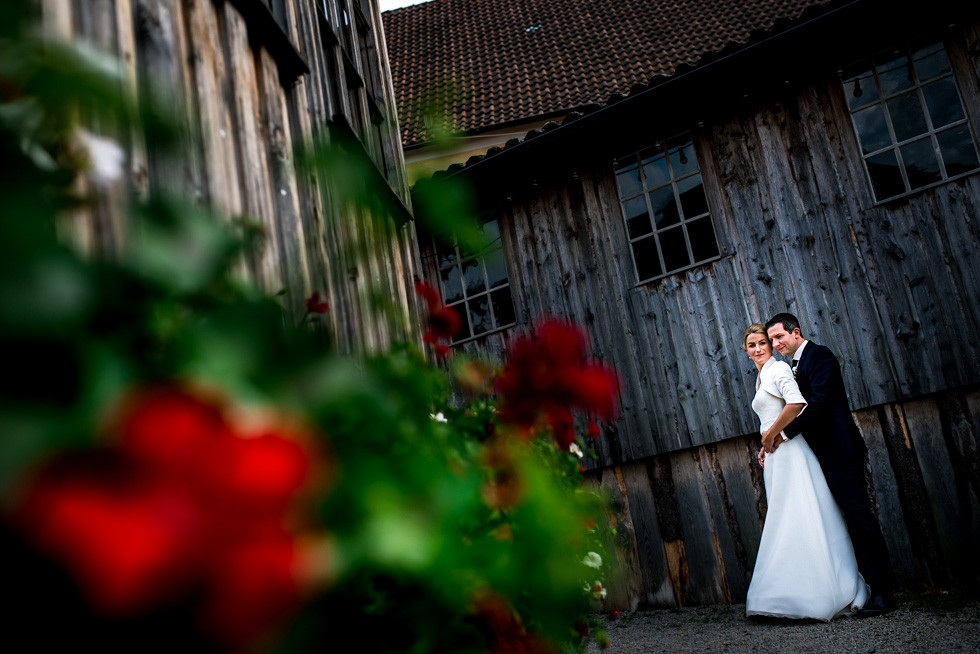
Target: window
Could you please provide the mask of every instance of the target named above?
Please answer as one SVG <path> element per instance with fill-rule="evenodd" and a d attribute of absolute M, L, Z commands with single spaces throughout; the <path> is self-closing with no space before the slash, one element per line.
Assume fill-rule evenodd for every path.
<path fill-rule="evenodd" d="M 482 228 L 488 245 L 484 251 L 468 256 L 457 244 L 451 245 L 434 238 L 441 293 L 445 305 L 454 307 L 462 319 L 462 327 L 452 342 L 456 343 L 516 324 L 515 316 L 497 220 L 492 220 L 483 224 Z"/>
<path fill-rule="evenodd" d="M 284 30 L 288 30 L 288 26 L 285 3 L 285 0 L 266 0 L 266 3 L 269 7 L 278 25 Z"/>
<path fill-rule="evenodd" d="M 946 52 L 941 42 L 921 42 L 902 49 L 890 51 L 841 71 L 842 82 L 874 196 L 878 202 L 910 193 L 977 170 L 980 166 L 976 147 Z"/>
<path fill-rule="evenodd" d="M 682 135 L 666 142 L 659 142 L 647 149 L 617 160 L 616 175 L 620 199 L 639 283 L 649 281 L 718 258 L 719 251 L 691 136 Z"/>
<path fill-rule="evenodd" d="M 374 45 L 376 36 L 372 30 L 370 16 L 362 10 L 370 7 L 369 3 L 359 0 L 352 4 L 350 0 L 319 0 L 317 6 L 323 40 L 323 50 L 327 68 L 325 83 L 333 120 L 345 120 L 385 178 L 394 183 L 397 173 L 390 156 L 392 139 L 391 135 L 396 133 L 388 117 L 382 85 L 379 53 Z"/>

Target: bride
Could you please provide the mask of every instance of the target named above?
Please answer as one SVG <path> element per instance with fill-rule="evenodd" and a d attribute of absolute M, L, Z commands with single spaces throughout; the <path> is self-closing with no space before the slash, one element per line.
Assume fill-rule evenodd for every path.
<path fill-rule="evenodd" d="M 755 566 L 746 601 L 746 615 L 830 620 L 837 616 L 850 614 L 861 608 L 867 599 L 867 587 L 858 570 L 853 548 L 841 513 L 830 492 L 817 459 L 802 435 L 787 441 L 785 437 L 772 453 L 759 452 L 759 461 L 764 467 L 764 480 L 768 507 Z M 771 427 L 780 432 L 807 406 L 788 364 L 772 358 L 772 348 L 764 325 L 752 324 L 743 334 L 743 347 L 759 371 L 752 407 L 760 419 L 762 433 Z"/>

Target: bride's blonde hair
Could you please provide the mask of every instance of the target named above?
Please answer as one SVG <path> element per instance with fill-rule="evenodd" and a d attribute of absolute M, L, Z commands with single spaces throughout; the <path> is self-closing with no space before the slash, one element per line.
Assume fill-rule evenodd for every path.
<path fill-rule="evenodd" d="M 742 349 L 746 351 L 746 342 L 749 335 L 754 334 L 760 334 L 764 336 L 768 343 L 769 339 L 767 331 L 764 325 L 760 323 L 752 323 L 745 331 L 743 335 Z"/>

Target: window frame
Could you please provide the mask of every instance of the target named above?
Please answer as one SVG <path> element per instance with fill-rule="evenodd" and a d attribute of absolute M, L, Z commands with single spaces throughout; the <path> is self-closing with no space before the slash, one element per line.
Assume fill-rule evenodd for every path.
<path fill-rule="evenodd" d="M 946 160 L 938 143 L 938 135 L 965 126 L 978 159 L 980 162 L 980 144 L 974 131 L 957 74 L 946 40 L 938 36 L 925 35 L 904 41 L 895 46 L 877 51 L 838 70 L 838 78 L 848 116 L 873 202 L 873 207 L 899 201 L 980 172 L 980 167 L 948 176 Z M 945 79 L 951 79 L 964 117 L 936 128 L 923 88 Z M 936 159 L 941 179 L 913 188 L 902 152 L 903 148 L 927 139 Z M 926 131 L 899 140 L 888 103 L 908 93 L 914 93 L 926 124 Z M 873 158 L 890 152 L 894 154 L 904 188 L 902 192 L 879 199 L 868 163 Z M 877 105 L 881 106 L 889 144 L 865 153 L 856 114 Z M 911 85 L 888 94 L 883 93 L 879 71 L 881 60 L 888 61 L 888 56 L 906 59 Z M 949 71 L 922 80 L 915 64 L 914 53 L 939 44 L 949 64 Z M 849 100 L 853 85 L 863 83 L 870 76 L 878 98 L 853 109 Z"/>
<path fill-rule="evenodd" d="M 464 254 L 454 234 L 452 237 L 433 235 L 430 240 L 432 269 L 435 273 L 435 285 L 445 306 L 454 308 L 464 319 L 464 324 L 469 325 L 470 335 L 464 338 L 453 339 L 449 347 L 454 347 L 478 340 L 514 328 L 518 323 L 510 272 L 507 267 L 506 249 L 504 247 L 504 238 L 500 230 L 500 222 L 496 217 L 480 220 L 481 229 L 491 222 L 496 223 L 499 237 L 497 248 L 490 244 L 480 252 Z M 470 320 L 468 303 L 482 297 L 487 298 L 488 310 L 493 326 L 486 331 L 473 335 L 472 321 Z M 490 300 L 491 294 L 507 288 L 513 316 L 512 322 L 498 324 L 495 310 Z M 477 261 L 483 278 L 484 290 L 471 296 L 467 294 L 463 265 L 472 261 Z M 447 302 L 442 279 L 442 271 L 456 267 L 459 271 L 461 298 L 454 302 Z M 488 282 L 488 274 L 485 257 L 494 252 L 500 252 L 506 280 L 501 284 L 491 288 Z M 440 261 L 443 250 L 453 249 L 453 258 L 451 262 L 444 265 Z"/>
<path fill-rule="evenodd" d="M 723 254 L 715 224 L 714 215 L 705 186 L 704 172 L 698 154 L 694 134 L 688 129 L 664 138 L 656 139 L 643 148 L 621 155 L 614 160 L 614 177 L 631 165 L 635 165 L 639 171 L 641 187 L 639 191 L 625 196 L 621 194 L 618 179 L 614 180 L 620 212 L 633 266 L 636 281 L 634 287 L 641 287 L 659 282 L 668 277 L 710 264 L 721 259 Z M 690 263 L 685 266 L 665 271 L 665 261 L 658 234 L 681 228 Z M 678 222 L 663 228 L 657 228 L 649 197 L 651 193 L 670 185 L 678 211 Z M 707 210 L 692 217 L 684 216 L 678 183 L 695 176 L 699 176 Z M 696 261 L 688 227 L 691 223 L 707 219 L 711 226 L 716 255 Z M 636 259 L 634 244 L 647 239 L 655 239 L 661 272 L 651 277 L 641 278 Z M 642 155 L 659 146 L 668 167 L 669 181 L 665 184 L 648 186 L 643 172 L 644 162 Z M 651 231 L 636 238 L 631 237 L 625 202 L 643 197 L 645 201 Z M 676 145 L 679 140 L 682 144 L 681 150 L 689 144 L 697 165 L 694 170 L 675 177 L 671 157 L 672 145 Z"/>
<path fill-rule="evenodd" d="M 277 65 L 281 86 L 288 88 L 301 77 L 310 73 L 310 68 L 302 54 L 298 50 L 290 35 L 288 21 L 289 15 L 285 0 L 230 0 L 245 21 L 250 41 L 256 42 L 265 47 Z"/>
<path fill-rule="evenodd" d="M 379 71 L 372 65 L 374 53 L 372 22 L 364 12 L 364 3 L 360 0 L 318 0 L 315 5 L 319 20 L 328 72 L 329 95 L 332 105 L 334 121 L 346 121 L 383 177 L 393 183 L 397 174 L 395 159 L 390 150 L 393 146 L 389 139 L 384 139 L 386 128 L 390 122 L 383 96 L 379 95 L 381 86 L 378 80 Z"/>

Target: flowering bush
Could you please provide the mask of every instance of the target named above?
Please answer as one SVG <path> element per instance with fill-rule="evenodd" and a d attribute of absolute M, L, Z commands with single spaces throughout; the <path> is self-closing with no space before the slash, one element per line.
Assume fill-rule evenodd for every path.
<path fill-rule="evenodd" d="M 107 651 L 320 651 L 352 637 L 365 652 L 556 652 L 601 635 L 576 627 L 604 592 L 604 502 L 583 483 L 572 445 L 581 452 L 570 407 L 610 420 L 616 411 L 613 372 L 585 358 L 585 337 L 572 325 L 548 321 L 517 341 L 503 365 L 457 356 L 437 368 L 413 342 L 445 347 L 459 323 L 428 287 L 420 286 L 428 311 L 425 335 L 374 354 L 344 355 L 332 349 L 318 316 L 332 309 L 316 292 L 307 299 L 301 324 L 290 326 L 283 307 L 229 273 L 249 238 L 205 213 L 171 198 L 132 199 L 131 238 L 114 257 L 83 256 L 57 236 L 70 208 L 94 199 L 75 195 L 78 175 L 92 174 L 92 158 L 78 156 L 74 105 L 110 124 L 132 128 L 134 111 L 117 95 L 118 80 L 62 47 L 37 44 L 11 31 L 17 20 L 0 25 L 0 156 L 11 165 L 0 184 L 0 332 L 8 357 L 0 387 L 1 564 L 7 598 L 13 601 L 6 637 L 41 651 L 82 643 Z"/>
<path fill-rule="evenodd" d="M 454 308 L 443 305 L 442 300 L 437 290 L 427 283 L 421 280 L 416 282 L 415 287 L 416 293 L 424 300 L 426 307 L 426 329 L 423 335 L 423 341 L 431 346 L 437 358 L 442 359 L 448 355 L 450 344 L 454 335 L 460 330 L 462 322 L 460 317 Z"/>
<path fill-rule="evenodd" d="M 501 420 L 519 425 L 534 433 L 533 428 L 542 423 L 550 430 L 559 447 L 568 448 L 575 439 L 571 409 L 577 407 L 593 415 L 609 420 L 615 418 L 618 381 L 614 371 L 598 363 L 587 363 L 585 334 L 577 326 L 553 319 L 546 319 L 538 323 L 532 335 L 517 337 L 509 351 L 509 360 L 503 374 L 497 380 L 496 386 L 501 398 Z M 599 435 L 595 422 L 590 419 L 587 430 L 591 437 Z"/>

